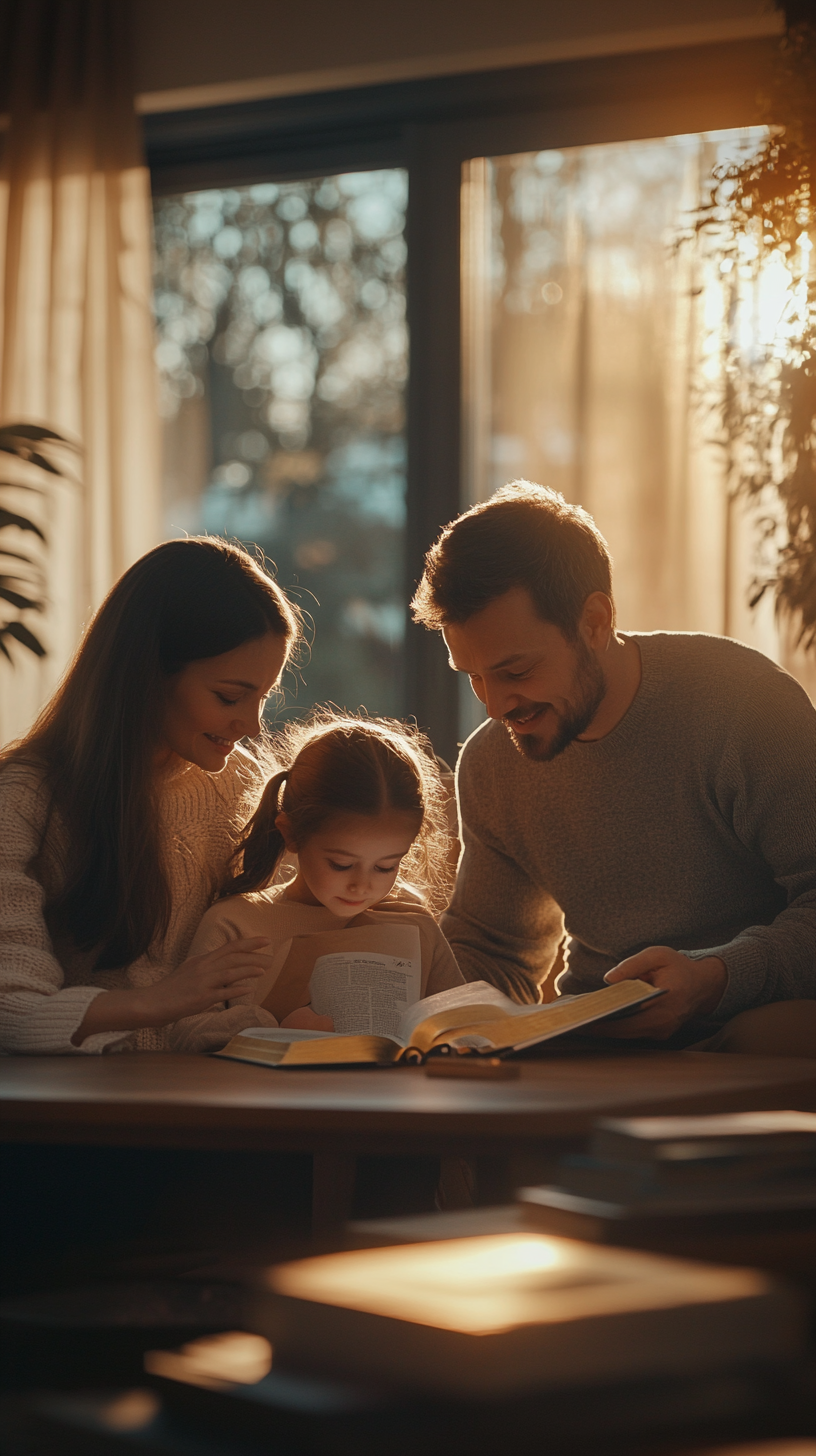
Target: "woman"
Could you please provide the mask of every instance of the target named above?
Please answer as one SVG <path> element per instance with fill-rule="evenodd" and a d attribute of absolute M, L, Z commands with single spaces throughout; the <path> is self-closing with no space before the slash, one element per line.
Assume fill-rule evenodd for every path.
<path fill-rule="evenodd" d="M 200 538 L 168 542 L 152 550 L 123 575 L 97 613 L 61 686 L 26 737 L 0 754 L 0 1051 L 8 1053 L 98 1053 L 112 1048 L 171 1048 L 174 1022 L 201 1014 L 243 990 L 270 965 L 260 938 L 235 942 L 220 951 L 184 960 L 194 931 L 220 886 L 243 825 L 253 810 L 261 788 L 256 762 L 238 743 L 259 733 L 263 700 L 273 690 L 299 633 L 298 616 L 284 594 L 245 552 L 220 540 Z M 246 1007 L 224 1012 L 226 1038 L 252 1021 L 252 1011 Z"/>

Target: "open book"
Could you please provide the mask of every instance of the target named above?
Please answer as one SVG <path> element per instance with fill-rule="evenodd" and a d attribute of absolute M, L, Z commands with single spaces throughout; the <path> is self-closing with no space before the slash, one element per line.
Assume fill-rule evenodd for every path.
<path fill-rule="evenodd" d="M 352 1034 L 289 1030 L 282 1028 L 250 1028 L 238 1034 L 216 1055 L 276 1067 L 413 1063 L 424 1061 L 429 1055 L 454 1052 L 469 1055 L 507 1056 L 595 1022 L 630 1010 L 663 992 L 643 982 L 629 979 L 580 996 L 565 996 L 543 1006 L 518 1005 L 486 982 L 471 983 L 416 1001 L 400 1014 L 395 1030 L 386 1034 L 364 1031 Z"/>
<path fill-rule="evenodd" d="M 316 1013 L 333 1018 L 335 1033 L 391 1036 L 399 1033 L 400 1018 L 421 996 L 421 954 L 420 935 L 416 925 L 401 923 L 393 925 L 366 925 L 294 936 L 280 947 L 267 974 L 259 979 L 251 999 L 273 1014 L 279 1022 L 299 1008 L 310 1005 Z"/>

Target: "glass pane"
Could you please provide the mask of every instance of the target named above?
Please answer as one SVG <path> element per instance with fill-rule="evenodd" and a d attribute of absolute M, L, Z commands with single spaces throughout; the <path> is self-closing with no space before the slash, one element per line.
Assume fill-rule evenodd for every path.
<path fill-rule="evenodd" d="M 704 239 L 677 246 L 701 202 L 712 167 L 753 142 L 756 131 L 687 136 L 478 159 L 465 165 L 463 180 L 464 504 L 485 499 L 502 483 L 521 477 L 551 486 L 592 513 L 610 544 L 614 561 L 618 620 L 623 630 L 695 630 L 736 636 L 779 658 L 780 642 L 769 598 L 755 616 L 747 607 L 748 583 L 756 570 L 756 531 L 729 499 L 712 406 L 721 330 L 729 325 L 718 259 Z M 746 332 L 746 349 L 762 336 L 764 307 L 781 308 L 756 296 L 738 326 Z M 466 691 L 462 699 L 462 733 L 482 719 L 479 706 Z"/>
<path fill-rule="evenodd" d="M 407 174 L 393 169 L 156 198 L 155 202 L 157 355 L 165 429 L 164 476 L 166 536 L 206 531 L 258 545 L 277 566 L 279 580 L 314 620 L 314 646 L 297 682 L 289 677 L 286 711 L 298 713 L 321 701 L 388 714 L 402 712 L 405 478 L 404 406 L 408 356 L 405 317 L 405 222 Z"/>

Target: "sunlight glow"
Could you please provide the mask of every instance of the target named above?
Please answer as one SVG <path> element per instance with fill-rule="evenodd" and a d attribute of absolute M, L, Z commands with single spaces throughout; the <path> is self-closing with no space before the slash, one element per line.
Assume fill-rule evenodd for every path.
<path fill-rule="evenodd" d="M 160 1403 L 157 1396 L 151 1391 L 144 1389 L 134 1389 L 116 1396 L 102 1411 L 102 1421 L 112 1430 L 126 1432 L 140 1430 L 151 1424 L 159 1413 Z"/>
<path fill-rule="evenodd" d="M 194 1385 L 219 1386 L 226 1383 L 252 1385 L 263 1379 L 272 1368 L 273 1350 L 269 1342 L 261 1336 L 239 1331 L 232 1331 L 196 1339 L 175 1351 L 149 1351 L 145 1354 L 144 1365 L 148 1373 Z"/>
<path fill-rule="evenodd" d="M 301 1300 L 354 1310 L 474 1336 L 494 1334 L 526 1326 L 554 1324 L 633 1308 L 654 1308 L 676 1303 L 682 1282 L 690 1277 L 687 1268 L 652 1256 L 538 1234 L 506 1234 L 367 1250 L 309 1259 L 271 1269 L 266 1278 L 273 1292 Z M 703 1282 L 701 1298 L 721 1297 L 719 1283 L 716 1295 L 706 1293 Z M 731 1271 L 717 1271 L 729 1283 Z"/>

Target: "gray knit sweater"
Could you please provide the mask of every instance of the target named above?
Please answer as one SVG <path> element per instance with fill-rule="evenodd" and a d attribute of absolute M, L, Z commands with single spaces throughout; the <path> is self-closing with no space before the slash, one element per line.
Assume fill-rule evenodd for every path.
<path fill-rule="evenodd" d="M 713 1019 L 720 1024 L 742 1010 L 785 998 L 816 998 L 816 712 L 800 685 L 763 655 L 728 639 L 698 634 L 632 634 L 642 654 L 642 684 L 625 717 L 603 740 L 573 743 L 554 761 L 538 764 L 519 755 L 503 725 L 490 720 L 469 737 L 459 761 L 457 788 L 464 849 L 451 906 L 441 923 L 466 980 L 488 979 L 520 1000 L 536 999 L 565 926 L 568 934 L 568 969 L 558 980 L 561 993 L 597 989 L 607 969 L 649 945 L 667 945 L 697 957 L 716 953 L 728 967 L 728 985 Z"/>

